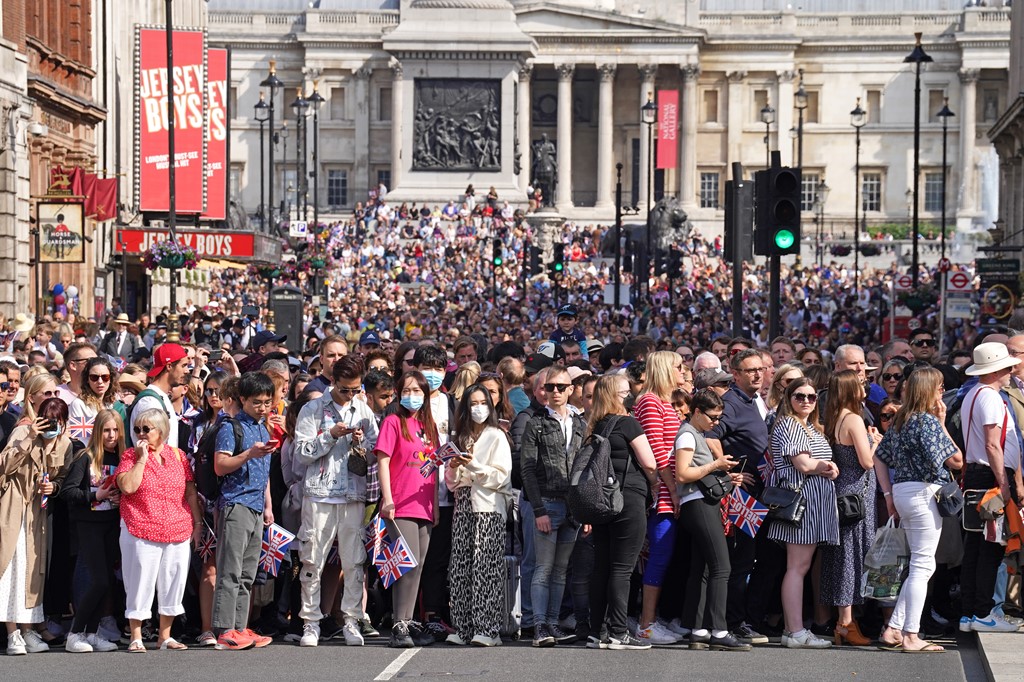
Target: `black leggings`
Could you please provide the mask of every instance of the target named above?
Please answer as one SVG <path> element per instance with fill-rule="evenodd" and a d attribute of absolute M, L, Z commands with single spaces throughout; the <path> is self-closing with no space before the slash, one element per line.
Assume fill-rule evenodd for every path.
<path fill-rule="evenodd" d="M 720 506 L 707 503 L 702 499 L 685 502 L 680 508 L 679 523 L 687 531 L 691 540 L 690 569 L 686 585 L 685 599 L 681 621 L 682 626 L 692 629 L 704 628 L 715 631 L 727 630 L 726 609 L 730 571 L 729 553 L 722 522 Z M 699 606 L 704 595 L 704 578 L 705 566 L 707 571 L 706 601 L 701 615 Z"/>
<path fill-rule="evenodd" d="M 103 613 L 104 602 L 114 583 L 114 567 L 120 555 L 119 542 L 120 531 L 119 524 L 115 522 L 80 522 L 76 524 L 78 540 L 78 554 L 75 569 L 76 587 L 75 612 L 70 632 L 79 633 L 85 632 L 95 633 Z"/>
<path fill-rule="evenodd" d="M 616 518 L 607 524 L 595 525 L 593 529 L 594 562 L 590 580 L 590 634 L 598 638 L 605 622 L 610 636 L 618 637 L 627 632 L 627 604 L 630 588 L 630 578 L 643 544 L 646 531 L 646 497 L 626 488 L 623 492 L 623 509 Z"/>

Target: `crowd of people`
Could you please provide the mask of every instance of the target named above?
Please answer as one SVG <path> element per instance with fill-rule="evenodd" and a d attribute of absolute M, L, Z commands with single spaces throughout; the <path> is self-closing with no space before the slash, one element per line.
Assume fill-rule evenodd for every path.
<path fill-rule="evenodd" d="M 764 268 L 745 264 L 742 336 L 731 334 L 731 266 L 720 260 L 720 244 L 699 238 L 682 246 L 690 262 L 682 279 L 652 278 L 639 297 L 616 308 L 603 299 L 610 266 L 600 257 L 605 228 L 567 223 L 560 237 L 575 253 L 562 281 L 522 277 L 520 265 L 535 235 L 521 216 L 446 217 L 408 207 L 382 213 L 380 200 L 343 224 L 323 226 L 327 312 L 309 305 L 301 340 L 277 335 L 268 312 L 269 281 L 237 269 L 214 274 L 209 303 L 132 318 L 117 300 L 102 322 L 59 313 L 12 319 L 0 364 L 0 602 L 8 654 L 36 653 L 61 645 L 69 652 L 177 650 L 192 646 L 234 650 L 264 647 L 277 640 L 310 647 L 335 638 L 355 647 L 381 635 L 391 646 L 466 645 L 490 647 L 524 636 L 537 648 L 579 643 L 594 649 L 645 649 L 656 645 L 745 652 L 776 639 L 790 649 L 871 644 L 919 653 L 943 650 L 929 639 L 959 631 L 1017 632 L 1022 622 L 1019 572 L 1022 420 L 1024 416 L 1024 333 L 952 323 L 940 349 L 935 311 L 924 310 L 910 335 L 881 342 L 884 272 L 862 273 L 859 291 L 842 265 L 785 270 L 783 334 L 769 336 Z M 578 463 L 594 456 L 603 441 L 621 500 L 608 518 L 584 524 L 573 515 Z M 911 554 L 898 594 L 864 598 L 875 534 L 899 522 Z M 365 530 L 374 517 L 404 543 L 409 569 L 390 581 L 379 576 Z M 276 574 L 260 559 L 265 531 L 274 524 L 295 536 Z M 767 506 L 763 520 L 746 528 L 728 510 L 740 493 Z M 276 282 L 308 287 L 316 274 L 303 256 L 275 274 Z M 953 483 L 966 500 L 960 516 L 941 514 Z M 496 273 L 489 258 L 492 238 L 502 239 L 507 258 Z"/>

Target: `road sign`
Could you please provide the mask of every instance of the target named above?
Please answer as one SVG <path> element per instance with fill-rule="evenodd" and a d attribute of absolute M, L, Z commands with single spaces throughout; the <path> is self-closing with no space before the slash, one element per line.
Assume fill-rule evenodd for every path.
<path fill-rule="evenodd" d="M 303 221 L 292 221 L 289 226 L 289 236 L 293 238 L 306 238 L 308 233 L 307 228 L 307 223 Z"/>
<path fill-rule="evenodd" d="M 939 258 L 939 272 L 949 272 L 949 270 L 954 264 L 950 263 L 948 258 Z"/>
<path fill-rule="evenodd" d="M 950 296 L 945 299 L 946 310 L 945 312 L 947 319 L 971 319 L 974 317 L 971 299 L 964 297 L 956 297 Z"/>
<path fill-rule="evenodd" d="M 971 279 L 965 272 L 953 272 L 946 274 L 946 288 L 947 292 L 969 292 L 973 289 Z"/>
<path fill-rule="evenodd" d="M 907 328 L 912 331 L 921 327 L 921 322 L 916 318 L 911 317 L 907 322 Z"/>
<path fill-rule="evenodd" d="M 912 289 L 913 285 L 913 278 L 908 274 L 896 276 L 894 281 L 895 289 L 898 291 L 908 291 Z"/>

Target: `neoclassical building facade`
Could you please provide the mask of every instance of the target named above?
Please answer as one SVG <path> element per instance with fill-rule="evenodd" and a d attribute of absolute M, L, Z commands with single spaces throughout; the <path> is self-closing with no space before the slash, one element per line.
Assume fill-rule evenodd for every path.
<path fill-rule="evenodd" d="M 501 198 L 522 204 L 533 179 L 534 145 L 546 135 L 558 155 L 553 198 L 560 213 L 581 220 L 612 220 L 617 180 L 622 182 L 624 204 L 644 210 L 647 196 L 676 195 L 699 226 L 720 230 L 725 184 L 736 161 L 749 173 L 765 166 L 768 151 L 779 150 L 784 165 L 796 165 L 802 148 L 805 211 L 822 214 L 831 233 L 851 229 L 858 194 L 865 224 L 906 223 L 911 209 L 915 72 L 903 59 L 912 51 L 917 31 L 931 60 L 921 71 L 920 209 L 922 220 L 938 225 L 942 195 L 943 138 L 949 169 L 945 192 L 950 227 L 989 228 L 998 215 L 998 160 L 986 133 L 1006 108 L 1011 10 L 1001 7 L 965 8 L 960 0 L 921 0 L 899 10 L 882 1 L 808 0 L 799 11 L 785 3 L 712 0 L 372 0 L 210 0 L 210 43 L 231 47 L 231 187 L 252 215 L 261 204 L 260 126 L 253 113 L 272 59 L 286 88 L 276 97 L 276 132 L 274 196 L 294 218 L 297 204 L 313 205 L 313 188 L 296 157 L 296 121 L 291 105 L 299 89 L 307 97 L 315 89 L 325 100 L 318 113 L 318 205 L 321 217 L 341 216 L 383 184 L 395 201 L 441 202 L 457 198 L 470 183 L 482 194 L 493 185 Z M 651 130 L 641 121 L 641 106 L 663 89 L 678 91 L 678 117 Z M 661 134 L 678 141 L 675 167 L 649 171 L 651 158 Z M 868 121 L 861 131 L 859 177 L 850 113 L 860 102 Z M 824 183 L 831 189 L 825 206 L 815 206 L 816 188 Z M 306 123 L 306 171 L 311 171 L 312 125 Z M 947 120 L 945 136 L 939 112 L 945 101 L 956 116 Z M 806 106 L 798 110 L 795 97 L 803 88 Z M 767 125 L 761 112 L 774 110 Z"/>

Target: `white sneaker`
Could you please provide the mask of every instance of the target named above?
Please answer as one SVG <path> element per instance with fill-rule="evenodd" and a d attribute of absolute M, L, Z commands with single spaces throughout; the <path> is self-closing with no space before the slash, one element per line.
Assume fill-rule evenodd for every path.
<path fill-rule="evenodd" d="M 106 641 L 117 642 L 120 638 L 120 631 L 114 618 L 108 615 L 100 619 L 97 631 L 97 635 Z"/>
<path fill-rule="evenodd" d="M 477 634 L 472 639 L 470 643 L 475 646 L 488 647 L 501 646 L 502 644 L 500 637 L 491 638 L 481 634 Z"/>
<path fill-rule="evenodd" d="M 816 637 L 808 628 L 796 633 L 783 633 L 781 640 L 782 646 L 788 648 L 821 649 L 832 647 L 832 642 Z"/>
<path fill-rule="evenodd" d="M 78 633 L 70 632 L 67 637 L 65 648 L 68 653 L 89 653 L 94 651 L 93 647 L 88 640 L 88 636 L 84 633 Z"/>
<path fill-rule="evenodd" d="M 690 635 L 691 630 L 686 628 L 681 625 L 681 621 L 678 617 L 664 625 L 665 627 L 672 632 L 683 637 L 684 638 Z"/>
<path fill-rule="evenodd" d="M 118 645 L 104 639 L 95 633 L 93 633 L 88 635 L 87 640 L 92 647 L 93 650 L 99 652 L 112 652 L 118 650 Z"/>
<path fill-rule="evenodd" d="M 959 625 L 959 632 L 972 632 L 972 624 L 975 618 L 971 617 L 964 616 L 960 618 Z"/>
<path fill-rule="evenodd" d="M 357 622 L 354 620 L 347 619 L 342 630 L 346 645 L 347 646 L 364 646 L 364 640 Z"/>
<path fill-rule="evenodd" d="M 320 628 L 318 623 L 309 622 L 304 624 L 303 629 L 303 633 L 299 643 L 300 646 L 305 647 L 314 647 L 318 646 L 320 635 Z"/>
<path fill-rule="evenodd" d="M 49 651 L 50 648 L 48 644 L 42 640 L 41 636 L 34 630 L 29 630 L 22 633 L 26 649 L 28 653 L 40 653 Z"/>
<path fill-rule="evenodd" d="M 976 616 L 971 624 L 971 629 L 976 632 L 986 632 L 990 633 L 1009 632 L 1017 632 L 1018 626 L 1005 620 L 1001 614 L 992 612 L 985 618 L 980 618 Z"/>
<path fill-rule="evenodd" d="M 681 637 L 663 627 L 659 623 L 655 622 L 648 627 L 638 630 L 637 638 L 651 644 L 666 645 L 675 644 L 681 641 Z"/>
<path fill-rule="evenodd" d="M 27 652 L 26 643 L 20 630 L 16 630 L 8 636 L 8 643 L 6 651 L 6 654 L 10 656 L 17 655 L 25 655 Z"/>

